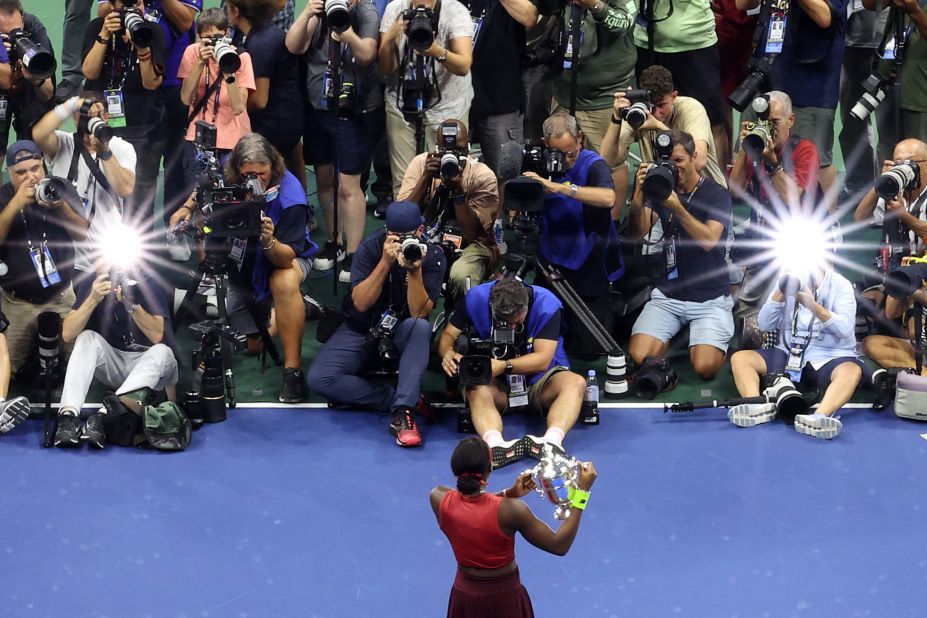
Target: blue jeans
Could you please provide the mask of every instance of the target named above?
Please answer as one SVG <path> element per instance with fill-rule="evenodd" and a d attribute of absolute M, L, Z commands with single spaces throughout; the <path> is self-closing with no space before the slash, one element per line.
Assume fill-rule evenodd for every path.
<path fill-rule="evenodd" d="M 406 318 L 399 323 L 393 337 L 394 344 L 400 353 L 397 388 L 387 384 L 373 384 L 358 375 L 375 355 L 364 350 L 365 333 L 358 333 L 343 323 L 325 344 L 313 362 L 307 378 L 309 388 L 331 402 L 350 407 L 389 411 L 405 406 L 414 409 L 421 395 L 421 381 L 427 367 L 430 349 L 431 327 L 427 320 L 416 318 Z"/>

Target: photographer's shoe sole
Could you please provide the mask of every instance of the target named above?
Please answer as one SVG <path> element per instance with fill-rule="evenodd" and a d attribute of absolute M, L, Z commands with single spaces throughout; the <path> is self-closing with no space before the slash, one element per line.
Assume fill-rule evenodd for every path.
<path fill-rule="evenodd" d="M 509 441 L 501 446 L 491 447 L 492 465 L 493 470 L 515 463 L 523 459 L 525 455 L 523 439 Z"/>
<path fill-rule="evenodd" d="M 832 439 L 838 435 L 842 428 L 842 422 L 838 419 L 834 417 L 814 414 L 810 415 L 801 415 L 796 415 L 794 425 L 796 431 L 802 434 L 821 439 L 827 440 Z"/>
<path fill-rule="evenodd" d="M 729 421 L 739 427 L 747 428 L 773 421 L 776 417 L 777 412 L 774 404 L 741 404 L 730 408 L 727 414 Z"/>
<path fill-rule="evenodd" d="M 24 421 L 28 418 L 31 408 L 29 400 L 21 396 L 5 402 L 0 416 L 0 434 L 5 434 Z"/>

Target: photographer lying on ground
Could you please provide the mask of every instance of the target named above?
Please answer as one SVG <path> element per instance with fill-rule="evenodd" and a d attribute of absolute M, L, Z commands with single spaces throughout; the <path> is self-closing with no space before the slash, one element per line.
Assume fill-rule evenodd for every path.
<path fill-rule="evenodd" d="M 225 248 L 237 271 L 232 278 L 250 275 L 250 281 L 243 281 L 258 304 L 269 308 L 269 334 L 279 333 L 284 352 L 283 387 L 278 399 L 285 403 L 298 403 L 305 398 L 305 380 L 301 365 L 302 336 L 305 324 L 305 305 L 299 288 L 311 270 L 311 257 L 318 250 L 306 231 L 309 209 L 304 191 L 296 178 L 286 169 L 283 156 L 262 136 L 252 133 L 240 138 L 224 165 L 224 187 L 238 186 L 247 181 L 258 180 L 261 194 L 256 197 L 264 203 L 247 207 L 259 209 L 260 223 L 246 236 L 210 239 L 208 232 L 205 238 L 206 249 L 226 243 Z M 249 349 L 259 349 L 258 329 L 246 309 L 245 299 L 231 286 L 226 300 L 232 328 L 249 335 Z M 215 217 L 223 217 L 222 204 L 201 203 L 199 188 L 171 218 L 170 227 L 177 231 L 180 223 L 191 220 L 194 211 L 210 206 Z M 249 210 L 245 215 L 256 223 L 258 214 Z"/>
<path fill-rule="evenodd" d="M 527 285 L 514 277 L 473 287 L 455 311 L 439 342 L 438 349 L 444 371 L 451 378 L 459 375 L 476 431 L 490 447 L 493 469 L 517 462 L 526 456 L 539 460 L 545 443 L 562 450 L 562 440 L 578 419 L 586 387 L 583 377 L 570 371 L 560 332 L 562 323 L 562 304 L 552 293 L 542 287 Z M 529 435 L 514 440 L 504 441 L 502 414 L 510 409 L 525 406 L 547 418 L 547 430 L 543 437 Z M 462 334 L 467 339 L 465 355 L 459 351 L 458 339 Z M 490 362 L 475 363 L 474 353 Z M 489 355 L 497 352 L 501 353 L 499 359 Z M 481 344 L 491 349 L 477 350 Z"/>

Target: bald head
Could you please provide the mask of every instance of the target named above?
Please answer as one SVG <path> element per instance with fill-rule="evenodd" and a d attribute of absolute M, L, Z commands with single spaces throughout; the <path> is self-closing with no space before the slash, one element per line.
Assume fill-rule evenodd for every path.
<path fill-rule="evenodd" d="M 907 159 L 916 160 L 923 160 L 927 159 L 927 143 L 913 138 L 911 139 L 906 139 L 898 143 L 893 152 L 894 160 L 903 160 Z"/>

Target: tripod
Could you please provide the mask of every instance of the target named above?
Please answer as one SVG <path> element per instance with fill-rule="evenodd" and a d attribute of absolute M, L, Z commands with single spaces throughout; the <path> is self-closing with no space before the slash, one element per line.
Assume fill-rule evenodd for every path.
<path fill-rule="evenodd" d="M 339 201 L 340 179 L 339 144 L 337 127 L 340 120 L 339 102 L 343 84 L 342 53 L 341 42 L 335 40 L 329 36 L 329 70 L 333 97 L 328 97 L 328 105 L 331 113 L 336 115 L 336 129 L 333 144 L 332 218 L 332 237 L 335 248 L 335 264 L 333 268 L 332 288 L 333 294 L 337 295 L 339 279 L 337 261 L 337 251 L 340 236 L 339 223 Z"/>

